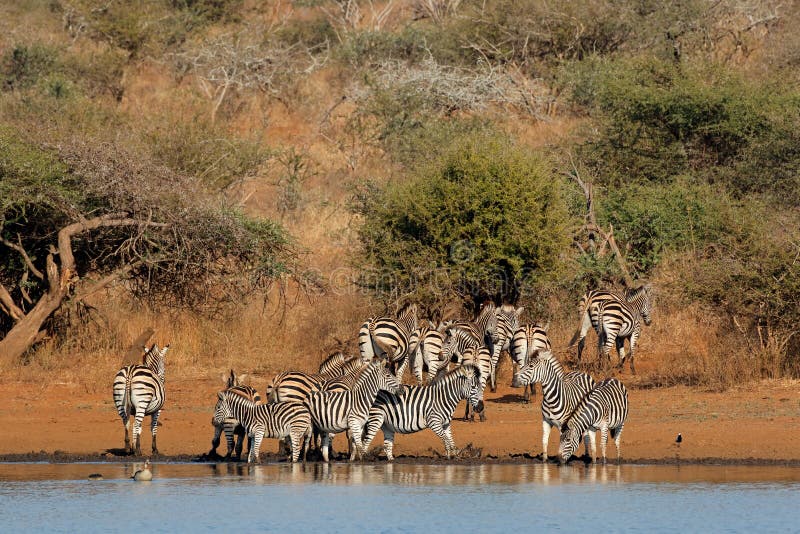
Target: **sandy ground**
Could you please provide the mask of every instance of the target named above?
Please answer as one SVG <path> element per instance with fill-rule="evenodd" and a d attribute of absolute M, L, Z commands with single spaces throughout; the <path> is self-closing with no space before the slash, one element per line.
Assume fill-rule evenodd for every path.
<path fill-rule="evenodd" d="M 656 389 L 629 388 L 630 413 L 622 437 L 622 453 L 625 461 L 703 461 L 711 458 L 725 461 L 751 463 L 755 461 L 800 460 L 800 452 L 796 445 L 800 432 L 800 381 L 772 381 L 718 393 L 683 387 Z M 25 383 L 0 383 L 0 459 L 14 459 L 13 455 L 42 452 L 75 455 L 104 455 L 110 458 L 123 446 L 123 427 L 113 405 L 110 385 L 107 391 L 87 392 L 86 388 L 71 384 L 51 384 L 41 387 Z M 472 446 L 472 452 L 484 458 L 523 458 L 540 454 L 542 430 L 539 392 L 531 404 L 521 404 L 521 390 L 509 388 L 505 377 L 496 393 L 486 392 L 486 422 L 463 422 L 464 403 L 456 409 L 453 432 L 458 447 Z M 158 434 L 159 450 L 164 455 L 188 458 L 198 457 L 209 450 L 212 433 L 210 422 L 218 381 L 178 379 L 167 382 L 167 404 L 162 414 Z M 396 436 L 394 455 L 437 457 L 444 452 L 443 444 L 432 432 L 426 430 L 416 434 Z M 146 455 L 150 450 L 149 421 L 147 417 L 141 446 Z M 558 447 L 558 434 L 555 429 L 550 435 L 549 454 L 554 456 Z M 277 442 L 266 439 L 261 452 L 276 452 Z M 250 383 L 262 390 L 270 377 L 256 377 Z M 340 436 L 334 444 L 340 451 L 346 444 Z M 383 435 L 379 433 L 372 446 L 381 446 Z M 678 432 L 684 437 L 680 447 L 674 443 Z M 614 446 L 609 443 L 609 457 L 615 457 Z M 224 453 L 224 441 L 219 451 Z"/>

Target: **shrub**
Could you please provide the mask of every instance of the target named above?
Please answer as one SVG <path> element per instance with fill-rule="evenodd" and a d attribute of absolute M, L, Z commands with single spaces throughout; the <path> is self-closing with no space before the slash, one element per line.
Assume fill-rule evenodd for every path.
<path fill-rule="evenodd" d="M 34 85 L 46 76 L 55 72 L 59 65 L 59 54 L 55 49 L 39 44 L 28 45 L 17 44 L 6 52 L 0 60 L 0 74 L 2 78 L 2 86 L 4 90 L 23 89 Z"/>
<path fill-rule="evenodd" d="M 554 175 L 548 162 L 499 137 L 476 135 L 455 143 L 438 161 L 416 172 L 407 182 L 392 182 L 381 188 L 365 189 L 354 208 L 364 218 L 358 232 L 362 248 L 356 259 L 362 269 L 361 283 L 386 299 L 409 298 L 428 306 L 440 306 L 454 296 L 472 304 L 486 297 L 515 300 L 522 291 L 544 284 L 564 267 L 563 254 L 570 241 L 566 230 L 569 220 L 558 177 Z"/>

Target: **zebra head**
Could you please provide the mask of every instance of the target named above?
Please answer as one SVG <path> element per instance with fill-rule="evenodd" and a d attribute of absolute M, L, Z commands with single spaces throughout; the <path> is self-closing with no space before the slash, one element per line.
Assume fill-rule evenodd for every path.
<path fill-rule="evenodd" d="M 563 465 L 573 454 L 579 446 L 582 435 L 582 432 L 576 426 L 570 425 L 568 421 L 562 425 L 560 434 L 559 453 L 559 462 Z"/>
<path fill-rule="evenodd" d="M 651 322 L 651 314 L 653 306 L 652 297 L 652 288 L 651 284 L 646 284 L 638 288 L 626 291 L 626 299 L 628 302 L 641 316 L 645 325 L 650 326 Z"/>
<path fill-rule="evenodd" d="M 383 390 L 389 393 L 402 396 L 404 392 L 400 379 L 393 374 L 388 366 L 379 361 L 376 361 L 370 364 L 375 375 L 379 390 Z"/>
<path fill-rule="evenodd" d="M 530 384 L 535 383 L 542 382 L 545 377 L 551 365 L 552 356 L 552 352 L 542 352 L 536 357 L 532 358 L 514 375 L 511 387 L 524 387 Z"/>
<path fill-rule="evenodd" d="M 212 420 L 212 426 L 219 427 L 223 426 L 226 419 L 233 417 L 231 409 L 227 399 L 226 392 L 220 391 L 217 395 L 218 399 L 216 403 Z"/>
<path fill-rule="evenodd" d="M 478 366 L 471 364 L 465 364 L 453 371 L 467 378 L 465 382 L 466 392 L 465 390 L 467 400 L 478 414 L 484 411 L 484 404 L 480 397 L 481 395 L 480 381 L 481 377 L 481 372 Z"/>
<path fill-rule="evenodd" d="M 143 358 L 143 364 L 158 374 L 160 380 L 163 382 L 165 378 L 165 356 L 170 347 L 169 343 L 164 347 L 160 349 L 157 344 L 153 344 L 149 349 L 146 349 Z"/>

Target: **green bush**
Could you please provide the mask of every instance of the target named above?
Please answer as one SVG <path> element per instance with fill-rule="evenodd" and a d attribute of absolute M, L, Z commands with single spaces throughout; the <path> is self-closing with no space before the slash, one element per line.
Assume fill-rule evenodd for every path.
<path fill-rule="evenodd" d="M 46 76 L 56 72 L 59 66 L 59 55 L 56 49 L 39 44 L 28 45 L 17 44 L 6 52 L 0 60 L 0 76 L 2 76 L 2 86 L 4 90 L 24 89 L 34 85 L 40 80 Z"/>
<path fill-rule="evenodd" d="M 362 269 L 361 284 L 385 298 L 406 297 L 429 306 L 437 306 L 455 297 L 474 303 L 486 297 L 515 300 L 522 291 L 544 285 L 558 275 L 566 264 L 564 254 L 569 244 L 567 207 L 561 192 L 561 181 L 547 161 L 497 136 L 475 135 L 457 142 L 437 161 L 419 170 L 407 181 L 387 183 L 383 188 L 366 188 L 353 207 L 364 219 L 359 231 L 361 250 L 356 260 Z"/>

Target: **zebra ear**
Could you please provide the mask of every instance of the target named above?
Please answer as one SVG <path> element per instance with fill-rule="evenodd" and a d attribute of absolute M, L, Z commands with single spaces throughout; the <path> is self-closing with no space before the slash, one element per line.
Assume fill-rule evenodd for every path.
<path fill-rule="evenodd" d="M 522 307 L 518 307 L 515 312 L 516 317 L 520 317 L 524 311 L 524 307 L 520 306 Z"/>
<path fill-rule="evenodd" d="M 239 374 L 237 378 L 237 385 L 239 385 L 243 384 L 245 380 L 248 376 L 248 374 Z"/>
<path fill-rule="evenodd" d="M 224 400 L 224 393 L 221 391 L 220 390 L 217 394 L 218 399 L 220 400 Z"/>

